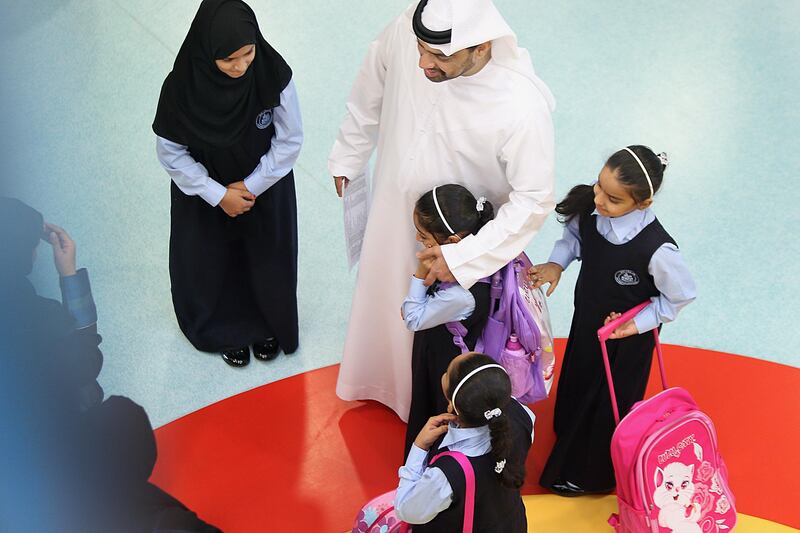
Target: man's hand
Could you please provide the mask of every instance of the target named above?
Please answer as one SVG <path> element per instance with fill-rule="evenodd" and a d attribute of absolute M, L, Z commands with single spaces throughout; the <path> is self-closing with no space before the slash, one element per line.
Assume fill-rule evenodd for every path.
<path fill-rule="evenodd" d="M 235 182 L 228 185 L 227 188 L 231 188 L 242 191 L 246 192 L 250 192 L 247 188 L 244 182 L 245 181 L 237 181 L 239 182 Z"/>
<path fill-rule="evenodd" d="M 225 212 L 229 216 L 233 218 L 247 212 L 253 207 L 256 197 L 250 192 L 229 186 L 224 196 L 219 205 Z"/>
<path fill-rule="evenodd" d="M 58 272 L 61 277 L 73 276 L 76 272 L 76 247 L 75 243 L 65 230 L 51 223 L 45 223 L 44 232 L 53 249 L 53 253 L 55 265 Z"/>
<path fill-rule="evenodd" d="M 442 254 L 440 246 L 437 245 L 419 252 L 416 255 L 420 262 L 430 264 L 429 270 L 425 278 L 424 285 L 431 286 L 437 280 L 444 282 L 456 282 L 456 279 L 450 270 Z"/>
<path fill-rule="evenodd" d="M 546 295 L 548 297 L 553 293 L 559 282 L 563 269 L 558 263 L 548 262 L 550 263 L 540 264 L 533 266 L 529 269 L 528 274 L 531 284 L 532 289 L 540 288 L 544 283 L 550 283 Z"/>
<path fill-rule="evenodd" d="M 640 334 L 635 324 L 634 320 L 629 320 L 614 330 L 609 337 L 611 339 L 619 339 Z M 611 312 L 606 318 L 603 325 L 606 325 L 612 321 L 618 319 L 622 314 L 615 312 Z"/>
<path fill-rule="evenodd" d="M 336 192 L 340 199 L 343 195 L 344 190 L 347 186 L 349 182 L 349 178 L 342 176 L 334 176 L 335 186 Z"/>
<path fill-rule="evenodd" d="M 429 418 L 425 425 L 416 438 L 414 444 L 421 449 L 427 451 L 439 437 L 447 432 L 449 422 L 457 420 L 457 416 L 450 414 L 442 414 Z"/>

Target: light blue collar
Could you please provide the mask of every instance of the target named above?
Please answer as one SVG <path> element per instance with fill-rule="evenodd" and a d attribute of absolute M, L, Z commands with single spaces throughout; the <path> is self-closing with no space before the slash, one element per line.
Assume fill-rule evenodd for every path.
<path fill-rule="evenodd" d="M 441 444 L 442 447 L 446 447 L 453 451 L 459 451 L 469 456 L 478 456 L 487 453 L 491 448 L 491 438 L 488 425 L 478 427 L 466 428 L 461 428 L 451 423 L 448 427 L 448 431 L 445 436 Z"/>
<path fill-rule="evenodd" d="M 592 214 L 598 216 L 598 229 L 603 236 L 607 238 L 612 230 L 615 237 L 614 241 L 619 242 L 625 242 L 631 239 L 656 218 L 650 207 L 643 210 L 636 209 L 622 216 L 612 218 L 601 215 L 595 209 Z"/>

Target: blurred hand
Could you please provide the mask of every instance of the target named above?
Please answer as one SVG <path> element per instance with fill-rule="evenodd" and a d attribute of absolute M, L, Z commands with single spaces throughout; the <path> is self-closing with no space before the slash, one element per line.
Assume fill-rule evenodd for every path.
<path fill-rule="evenodd" d="M 65 230 L 51 223 L 45 223 L 44 230 L 46 236 L 53 249 L 54 262 L 59 275 L 63 277 L 74 275 L 76 272 L 76 247 L 75 243 Z"/>
<path fill-rule="evenodd" d="M 638 328 L 636 326 L 634 320 L 629 320 L 615 329 L 609 337 L 611 339 L 619 339 L 639 334 Z M 606 325 L 622 316 L 620 313 L 612 312 L 606 318 L 603 325 Z"/>
<path fill-rule="evenodd" d="M 235 182 L 228 185 L 227 188 L 231 188 L 247 192 L 250 192 L 247 188 L 244 182 L 245 181 L 237 181 L 239 182 Z"/>
<path fill-rule="evenodd" d="M 456 282 L 456 279 L 450 270 L 443 256 L 440 246 L 437 245 L 430 248 L 420 251 L 416 255 L 421 264 L 426 264 L 430 266 L 424 282 L 425 286 L 430 286 L 437 280 L 444 282 Z"/>
<path fill-rule="evenodd" d="M 531 267 L 528 271 L 528 275 L 531 283 L 531 287 L 535 289 L 540 287 L 546 283 L 550 283 L 546 295 L 548 297 L 553 293 L 559 282 L 563 269 L 559 264 L 551 262 L 543 264 L 539 264 Z"/>
<path fill-rule="evenodd" d="M 335 186 L 336 192 L 340 199 L 343 195 L 344 190 L 347 186 L 349 182 L 349 178 L 342 176 L 334 176 Z"/>
<path fill-rule="evenodd" d="M 414 275 L 416 278 L 424 280 L 427 276 L 430 270 L 432 264 L 432 260 L 425 260 L 419 259 L 417 269 Z"/>
<path fill-rule="evenodd" d="M 448 424 L 453 421 L 457 420 L 457 416 L 447 413 L 429 418 L 425 425 L 415 439 L 414 444 L 419 448 L 427 451 L 439 437 L 446 433 L 448 429 Z"/>

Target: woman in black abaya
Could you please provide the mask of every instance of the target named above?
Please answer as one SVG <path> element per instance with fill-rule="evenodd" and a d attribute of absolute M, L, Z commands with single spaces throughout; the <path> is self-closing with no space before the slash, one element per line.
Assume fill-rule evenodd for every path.
<path fill-rule="evenodd" d="M 251 7 L 239 0 L 203 0 L 170 73 L 163 84 L 153 129 L 157 135 L 158 159 L 172 178 L 171 193 L 170 275 L 175 312 L 182 331 L 199 351 L 221 352 L 224 360 L 234 367 L 248 364 L 251 344 L 257 359 L 274 360 L 280 349 L 291 354 L 299 346 L 296 295 L 297 271 L 297 234 L 295 189 L 292 169 L 302 144 L 302 124 L 290 67 L 263 38 Z"/>

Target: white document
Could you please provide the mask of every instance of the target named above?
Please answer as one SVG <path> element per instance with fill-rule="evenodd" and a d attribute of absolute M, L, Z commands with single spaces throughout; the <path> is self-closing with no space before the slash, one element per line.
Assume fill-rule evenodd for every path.
<path fill-rule="evenodd" d="M 360 256 L 369 213 L 370 196 L 369 169 L 367 168 L 364 173 L 350 180 L 344 190 L 343 195 L 344 228 L 349 267 L 350 271 L 358 263 Z"/>

